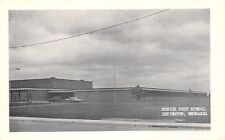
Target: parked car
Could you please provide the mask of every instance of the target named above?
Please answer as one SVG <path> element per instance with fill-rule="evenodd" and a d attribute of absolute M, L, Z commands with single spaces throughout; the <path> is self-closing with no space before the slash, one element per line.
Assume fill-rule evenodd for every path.
<path fill-rule="evenodd" d="M 72 103 L 78 103 L 83 101 L 83 100 L 76 97 L 70 97 L 66 99 L 65 98 L 65 102 Z"/>

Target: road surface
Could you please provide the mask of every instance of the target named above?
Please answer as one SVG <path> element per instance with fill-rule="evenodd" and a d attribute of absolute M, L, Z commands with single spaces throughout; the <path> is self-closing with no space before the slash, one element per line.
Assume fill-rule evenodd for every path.
<path fill-rule="evenodd" d="M 209 124 L 193 124 L 187 123 L 189 124 L 179 123 L 174 123 L 168 122 L 170 123 L 162 122 L 151 122 L 135 121 L 131 121 L 109 120 L 93 120 L 71 119 L 58 119 L 44 118 L 22 117 L 10 117 L 10 131 L 13 132 L 42 132 L 63 131 L 132 131 L 137 130 L 135 131 L 146 130 L 208 130 L 210 129 Z"/>

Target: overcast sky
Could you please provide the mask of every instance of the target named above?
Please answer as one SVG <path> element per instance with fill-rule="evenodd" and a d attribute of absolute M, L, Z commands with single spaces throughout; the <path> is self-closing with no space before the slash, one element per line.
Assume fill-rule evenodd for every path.
<path fill-rule="evenodd" d="M 9 49 L 10 65 L 10 79 L 44 78 L 49 77 L 53 77 L 69 79 L 81 79 L 93 81 L 94 87 L 113 87 L 113 75 L 114 57 L 116 62 L 116 86 L 121 87 L 134 86 L 138 84 L 141 86 L 178 89 L 187 89 L 209 91 L 210 71 L 210 10 L 170 10 L 160 14 L 138 21 L 107 30 L 80 37 L 52 43 L 20 48 Z M 23 11 L 9 11 L 9 47 L 52 40 L 90 31 L 136 18 L 160 11 L 161 10 L 89 10 L 83 11 L 79 10 L 63 11 Z M 15 69 L 20 67 L 20 70 Z"/>

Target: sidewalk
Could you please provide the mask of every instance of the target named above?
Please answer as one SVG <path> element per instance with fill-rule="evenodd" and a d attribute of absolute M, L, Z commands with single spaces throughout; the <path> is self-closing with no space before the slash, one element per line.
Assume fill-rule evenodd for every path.
<path fill-rule="evenodd" d="M 20 124 L 20 128 L 22 124 L 26 124 L 28 128 L 30 123 L 34 129 L 36 123 L 37 127 L 41 124 L 45 124 L 47 126 L 54 124 L 54 127 L 57 127 L 56 123 L 63 125 L 66 127 L 68 126 L 72 129 L 69 130 L 78 130 L 78 129 L 73 127 L 83 126 L 82 127 L 84 132 L 85 131 L 91 130 L 93 131 L 97 130 L 110 131 L 111 129 L 116 130 L 117 127 L 119 131 L 120 130 L 140 130 L 149 130 L 149 128 L 159 128 L 167 129 L 176 128 L 177 130 L 182 129 L 182 130 L 187 129 L 205 129 L 209 130 L 210 128 L 210 124 L 204 123 L 183 123 L 171 122 L 147 121 L 139 120 L 141 121 L 135 120 L 136 121 L 128 120 L 108 120 L 110 119 L 104 120 L 94 120 L 74 119 L 66 119 L 50 118 L 46 118 L 26 117 L 10 117 L 10 122 L 12 122 L 17 125 Z M 79 129 L 79 131 L 83 131 L 82 130 Z M 65 130 L 60 130 L 63 131 Z"/>

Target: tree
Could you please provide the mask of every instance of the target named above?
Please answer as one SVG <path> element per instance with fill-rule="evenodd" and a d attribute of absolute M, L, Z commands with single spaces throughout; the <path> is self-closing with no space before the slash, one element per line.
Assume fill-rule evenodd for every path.
<path fill-rule="evenodd" d="M 141 96 L 142 92 L 142 88 L 138 85 L 137 86 L 131 89 L 131 93 L 135 96 L 136 96 L 136 99 L 139 100 L 140 100 L 140 99 L 142 95 Z"/>

